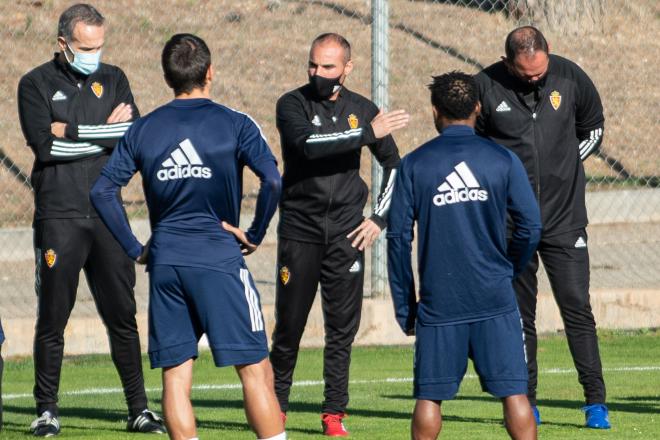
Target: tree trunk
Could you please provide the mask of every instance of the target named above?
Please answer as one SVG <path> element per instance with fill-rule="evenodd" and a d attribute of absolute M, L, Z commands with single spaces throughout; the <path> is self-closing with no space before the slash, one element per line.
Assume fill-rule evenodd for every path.
<path fill-rule="evenodd" d="M 518 21 L 540 27 L 543 30 L 548 30 L 564 34 L 581 34 L 596 31 L 602 31 L 602 23 L 605 12 L 607 0 L 510 0 L 507 4 L 510 15 Z"/>

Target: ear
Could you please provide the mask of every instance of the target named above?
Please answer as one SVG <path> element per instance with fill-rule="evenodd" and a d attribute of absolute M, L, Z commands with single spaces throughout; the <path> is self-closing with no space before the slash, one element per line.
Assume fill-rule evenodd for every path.
<path fill-rule="evenodd" d="M 352 72 L 353 68 L 353 62 L 354 61 L 350 60 L 345 64 L 344 71 L 344 75 L 348 75 Z"/>
<path fill-rule="evenodd" d="M 476 116 L 479 116 L 481 114 L 482 106 L 480 101 L 478 101 L 475 107 L 475 108 L 474 112 Z"/>
<path fill-rule="evenodd" d="M 206 77 L 206 81 L 207 83 L 211 83 L 213 80 L 215 73 L 214 69 L 212 64 L 210 64 L 208 70 L 207 68 Z"/>
<path fill-rule="evenodd" d="M 438 120 L 439 118 L 439 113 L 437 109 L 433 104 L 432 106 L 432 111 L 434 120 Z"/>
<path fill-rule="evenodd" d="M 63 37 L 58 37 L 57 39 L 57 43 L 60 48 L 63 52 L 67 50 L 68 49 L 66 41 Z"/>

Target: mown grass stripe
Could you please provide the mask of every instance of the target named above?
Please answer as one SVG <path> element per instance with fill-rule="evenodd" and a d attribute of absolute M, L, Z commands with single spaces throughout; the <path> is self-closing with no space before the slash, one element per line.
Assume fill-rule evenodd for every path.
<path fill-rule="evenodd" d="M 97 395 L 115 394 L 124 392 L 121 388 L 88 388 L 86 389 L 67 391 L 59 394 L 62 396 L 74 396 Z M 399 378 L 391 378 L 368 380 L 351 380 L 349 384 L 356 385 L 387 383 L 404 383 L 413 381 L 413 377 L 403 377 Z M 603 371 L 607 373 L 620 372 L 637 372 L 660 371 L 660 366 L 631 366 L 629 367 L 622 367 L 604 368 Z M 199 384 L 193 386 L 193 390 L 198 391 L 231 390 L 234 389 L 241 389 L 241 384 Z M 553 368 L 542 370 L 539 374 L 568 374 L 575 373 L 575 370 L 571 368 Z M 293 386 L 298 387 L 320 386 L 325 383 L 320 380 L 305 380 L 294 382 Z M 31 393 L 15 393 L 2 395 L 3 400 L 9 400 L 33 397 Z M 149 393 L 162 391 L 161 387 L 145 389 Z M 475 379 L 479 376 L 475 374 L 467 374 L 463 377 L 467 379 Z"/>

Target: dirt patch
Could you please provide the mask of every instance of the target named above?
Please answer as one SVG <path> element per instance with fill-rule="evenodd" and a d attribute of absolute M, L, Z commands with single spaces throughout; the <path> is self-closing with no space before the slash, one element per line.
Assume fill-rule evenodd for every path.
<path fill-rule="evenodd" d="M 168 101 L 171 95 L 162 78 L 159 59 L 163 44 L 172 33 L 191 32 L 201 35 L 210 45 L 218 75 L 213 94 L 218 101 L 251 114 L 262 126 L 275 152 L 279 158 L 279 139 L 274 122 L 274 108 L 277 97 L 307 81 L 305 69 L 309 42 L 321 31 L 339 31 L 353 43 L 356 68 L 348 83 L 349 88 L 370 96 L 371 35 L 368 2 L 355 0 L 332 2 L 360 13 L 359 17 L 343 15 L 321 3 L 214 0 L 142 0 L 138 2 L 127 0 L 99 1 L 95 3 L 107 18 L 108 30 L 104 60 L 122 67 L 130 79 L 137 103 L 143 114 Z M 607 128 L 603 150 L 623 162 L 627 169 L 638 175 L 658 175 L 660 157 L 658 153 L 660 85 L 654 80 L 660 45 L 657 2 L 646 0 L 634 2 L 610 0 L 602 32 L 566 37 L 547 32 L 553 51 L 576 61 L 588 72 L 600 90 L 606 108 Z M 433 75 L 455 68 L 473 72 L 477 69 L 445 51 L 447 46 L 485 65 L 495 62 L 502 52 L 504 37 L 514 25 L 505 15 L 449 4 L 392 0 L 390 4 L 391 23 L 412 29 L 446 47 L 439 50 L 399 29 L 390 30 L 390 108 L 406 108 L 412 115 L 410 128 L 395 135 L 402 151 L 406 153 L 435 135 L 431 121 L 428 93 L 425 87 Z M 16 114 L 16 88 L 20 77 L 35 66 L 48 60 L 56 49 L 55 38 L 57 17 L 71 1 L 22 1 L 0 3 L 0 32 L 9 45 L 0 70 L 0 128 L 5 135 L 0 147 L 27 173 L 31 167 L 34 156 L 25 145 Z M 0 213 L 0 224 L 28 224 L 31 217 L 27 194 L 18 182 L 0 173 L 3 186 L 10 194 Z M 604 161 L 592 157 L 586 164 L 589 175 L 617 176 Z M 125 192 L 127 200 L 139 201 L 142 197 L 139 182 L 133 182 Z M 255 192 L 257 179 L 247 172 L 245 182 L 246 193 Z M 369 178 L 369 160 L 364 153 L 363 176 Z"/>

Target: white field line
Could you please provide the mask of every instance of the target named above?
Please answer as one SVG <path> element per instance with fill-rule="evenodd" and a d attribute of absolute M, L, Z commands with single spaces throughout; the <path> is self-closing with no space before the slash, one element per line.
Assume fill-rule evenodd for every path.
<path fill-rule="evenodd" d="M 62 396 L 75 396 L 96 395 L 115 394 L 124 392 L 121 388 L 86 388 L 86 389 L 67 391 L 59 394 Z M 603 372 L 607 373 L 620 372 L 641 372 L 660 371 L 660 366 L 633 366 L 629 367 L 604 368 Z M 390 378 L 371 380 L 350 380 L 351 385 L 373 384 L 386 383 L 398 383 L 413 382 L 413 377 L 405 377 L 401 378 Z M 241 384 L 199 384 L 193 386 L 193 390 L 199 391 L 218 390 L 226 390 L 241 389 Z M 574 369 L 553 368 L 551 369 L 541 370 L 539 374 L 555 374 L 559 375 L 576 373 Z M 325 382 L 318 380 L 309 380 L 307 381 L 296 381 L 293 385 L 297 387 L 321 386 Z M 31 393 L 15 393 L 2 395 L 3 400 L 9 400 L 34 397 Z M 158 387 L 156 388 L 147 388 L 146 392 L 150 393 L 155 392 L 161 392 L 162 388 Z M 463 377 L 467 379 L 474 379 L 479 377 L 474 374 L 467 374 Z"/>

